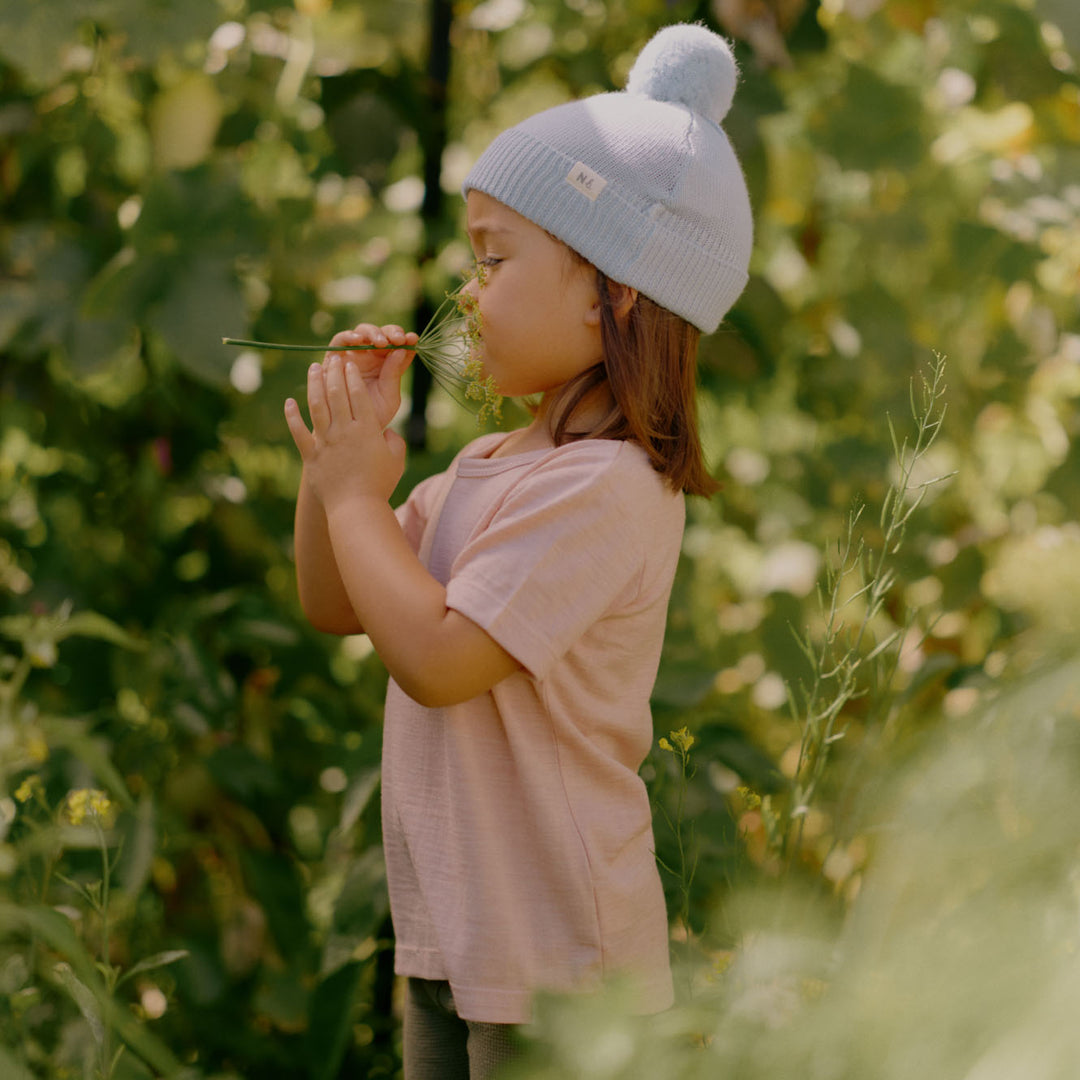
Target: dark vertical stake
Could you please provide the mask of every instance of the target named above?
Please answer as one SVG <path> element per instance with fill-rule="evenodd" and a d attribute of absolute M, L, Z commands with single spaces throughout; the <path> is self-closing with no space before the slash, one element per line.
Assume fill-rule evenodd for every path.
<path fill-rule="evenodd" d="M 424 98 L 426 115 L 421 118 L 419 133 L 423 163 L 424 196 L 421 212 L 423 227 L 423 242 L 420 254 L 421 266 L 436 256 L 439 239 L 445 227 L 443 219 L 445 204 L 441 183 L 441 164 L 447 140 L 447 92 L 451 55 L 452 0 L 431 0 L 430 19 L 430 44 Z M 413 364 L 411 409 L 406 430 L 407 443 L 411 449 L 425 449 L 427 435 L 426 408 L 432 381 L 430 373 L 422 364 Z M 418 329 L 425 326 L 433 314 L 433 306 L 426 296 L 421 298 L 415 313 L 414 324 Z"/>

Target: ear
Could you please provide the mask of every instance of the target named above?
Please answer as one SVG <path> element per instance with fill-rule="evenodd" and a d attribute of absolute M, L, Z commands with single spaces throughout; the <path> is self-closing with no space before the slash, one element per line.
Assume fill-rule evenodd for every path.
<path fill-rule="evenodd" d="M 607 285 L 612 311 L 618 321 L 623 321 L 630 313 L 638 299 L 638 290 L 624 284 L 608 280 Z M 595 299 L 586 316 L 586 322 L 590 325 L 599 325 L 601 321 L 602 301 L 598 292 Z"/>
<path fill-rule="evenodd" d="M 624 284 L 612 282 L 610 286 L 610 292 L 613 311 L 619 321 L 625 320 L 636 303 L 638 298 L 638 290 Z"/>

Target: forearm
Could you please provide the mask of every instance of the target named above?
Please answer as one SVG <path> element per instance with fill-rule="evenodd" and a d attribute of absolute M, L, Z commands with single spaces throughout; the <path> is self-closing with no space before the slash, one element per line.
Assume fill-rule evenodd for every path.
<path fill-rule="evenodd" d="M 389 504 L 375 497 L 360 496 L 343 501 L 327 511 L 328 529 L 344 588 L 356 615 L 393 678 L 416 701 L 429 706 L 449 705 L 468 699 L 486 690 L 518 668 L 518 664 L 475 624 L 457 612 L 446 608 L 446 589 L 428 572 L 408 543 Z"/>
<path fill-rule="evenodd" d="M 294 527 L 294 538 L 297 585 L 301 606 L 308 620 L 315 628 L 328 633 L 353 634 L 362 632 L 362 626 L 354 610 L 337 567 L 324 509 L 312 491 L 307 479 L 303 475 L 298 494 Z"/>

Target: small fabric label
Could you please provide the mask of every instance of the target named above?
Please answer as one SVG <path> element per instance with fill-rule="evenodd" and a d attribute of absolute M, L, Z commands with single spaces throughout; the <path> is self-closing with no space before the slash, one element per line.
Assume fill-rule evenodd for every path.
<path fill-rule="evenodd" d="M 566 176 L 566 180 L 570 185 L 594 202 L 609 182 L 582 162 L 577 162 Z"/>

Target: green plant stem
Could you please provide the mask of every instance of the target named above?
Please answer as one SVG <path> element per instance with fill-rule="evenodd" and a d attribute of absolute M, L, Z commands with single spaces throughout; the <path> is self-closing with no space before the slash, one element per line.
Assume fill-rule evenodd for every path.
<path fill-rule="evenodd" d="M 339 351 L 358 351 L 383 349 L 387 346 L 367 345 L 350 345 L 346 347 L 336 347 L 325 344 L 295 344 L 275 343 L 252 340 L 223 337 L 221 342 L 225 345 L 265 350 L 282 351 L 324 352 Z"/>
<path fill-rule="evenodd" d="M 0 721 L 9 724 L 14 722 L 14 704 L 32 669 L 32 663 L 29 657 L 24 654 L 17 663 L 9 679 L 0 684 Z"/>
<path fill-rule="evenodd" d="M 100 906 L 102 966 L 110 996 L 114 989 L 115 977 L 110 959 L 109 899 L 111 884 L 111 868 L 106 839 L 100 820 L 95 817 L 94 825 L 97 831 L 102 860 L 102 885 Z M 101 1070 L 103 1077 L 109 1080 L 113 1072 L 111 1050 L 111 1018 L 109 1010 L 103 1010 L 103 1033 L 101 1051 Z"/>
<path fill-rule="evenodd" d="M 880 516 L 882 542 L 875 556 L 867 559 L 863 541 L 854 534 L 864 508 L 858 505 L 851 513 L 837 568 L 828 572 L 827 586 L 829 598 L 822 644 L 813 650 L 808 638 L 801 644 L 812 669 L 811 686 L 803 694 L 805 716 L 792 796 L 785 811 L 780 847 L 784 864 L 789 865 L 801 847 L 806 816 L 825 769 L 831 745 L 844 735 L 836 729 L 847 703 L 867 692 L 859 689 L 859 674 L 864 665 L 881 659 L 875 697 L 876 709 L 881 711 L 899 663 L 900 651 L 912 623 L 910 618 L 864 655 L 864 642 L 897 577 L 888 564 L 900 550 L 910 518 L 922 502 L 929 487 L 946 477 L 912 484 L 915 469 L 940 434 L 946 411 L 939 403 L 944 391 L 944 359 L 938 355 L 929 376 L 923 376 L 921 402 L 916 401 L 914 384 L 911 390 L 911 412 L 917 428 L 914 445 L 899 443 L 890 419 L 890 430 L 899 476 L 886 492 Z M 836 656 L 845 625 L 841 612 L 859 598 L 865 598 L 865 606 L 857 628 Z M 842 582 L 864 567 L 863 586 L 842 600 Z M 823 702 L 826 685 L 834 686 L 830 700 Z"/>

